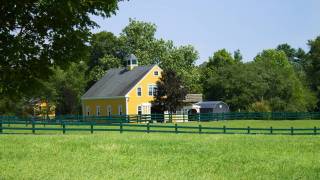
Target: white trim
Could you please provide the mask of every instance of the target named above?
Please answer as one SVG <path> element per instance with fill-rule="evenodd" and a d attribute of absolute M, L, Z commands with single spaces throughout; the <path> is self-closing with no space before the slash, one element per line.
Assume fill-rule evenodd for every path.
<path fill-rule="evenodd" d="M 96 106 L 96 116 L 100 116 L 101 112 L 101 107 L 100 106 Z"/>
<path fill-rule="evenodd" d="M 153 93 L 154 87 L 158 87 L 157 86 L 156 84 L 148 84 L 147 87 L 148 91 L 147 95 L 150 97 L 154 97 L 154 91 Z M 149 94 L 149 86 L 152 86 L 152 95 Z"/>
<path fill-rule="evenodd" d="M 118 115 L 123 115 L 123 111 L 121 103 L 119 106 L 118 104 Z M 120 112 L 121 112 L 121 113 L 120 114 Z"/>
<path fill-rule="evenodd" d="M 107 105 L 107 116 L 111 116 L 112 114 L 112 106 L 111 105 Z"/>
<path fill-rule="evenodd" d="M 142 95 L 142 87 L 139 85 L 138 87 L 137 85 L 136 92 L 137 97 L 139 97 L 143 96 Z M 140 89 L 140 96 L 139 96 L 138 91 L 139 87 Z"/>
<path fill-rule="evenodd" d="M 137 109 L 135 110 L 137 110 L 137 114 L 139 114 L 139 106 L 141 110 L 141 114 L 143 114 L 142 111 L 142 105 L 140 104 L 141 105 L 137 105 Z"/>
<path fill-rule="evenodd" d="M 126 101 L 125 99 L 126 103 L 126 115 L 128 115 L 128 105 L 129 97 L 126 97 Z"/>
<path fill-rule="evenodd" d="M 151 71 L 155 68 L 157 68 L 155 67 L 159 68 L 159 72 L 163 70 L 157 65 L 153 65 L 153 67 L 148 71 L 149 72 L 145 74 L 132 88 L 127 92 L 125 96 L 128 97 L 130 92 L 134 89 L 135 89 L 136 85 L 141 83 L 150 72 Z"/>
<path fill-rule="evenodd" d="M 105 99 L 117 99 L 124 98 L 127 96 L 115 96 L 111 97 L 91 97 L 83 98 L 82 96 L 81 100 L 90 100 Z"/>
<path fill-rule="evenodd" d="M 91 112 L 90 106 L 86 106 L 86 113 L 85 111 L 86 116 L 90 116 Z"/>

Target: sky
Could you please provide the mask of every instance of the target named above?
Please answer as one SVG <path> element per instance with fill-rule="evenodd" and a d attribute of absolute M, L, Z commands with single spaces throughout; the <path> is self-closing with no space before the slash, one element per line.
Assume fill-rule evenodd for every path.
<path fill-rule="evenodd" d="M 98 17 L 92 17 L 101 26 L 92 32 L 109 31 L 118 36 L 121 31 L 129 22 L 129 18 L 152 23 L 157 24 L 157 30 L 156 37 L 168 40 L 172 40 L 176 46 L 192 44 L 199 53 L 199 58 L 196 64 L 200 64 L 208 59 L 217 50 L 224 48 L 231 52 L 239 49 L 243 55 L 244 61 L 250 61 L 260 52 L 264 49 L 274 48 L 281 43 L 287 43 L 295 48 L 301 47 L 306 50 L 308 50 L 307 41 L 320 35 L 320 0 L 196 0 L 133 0 L 127 1 L 119 2 L 119 10 L 116 15 L 105 19 Z"/>

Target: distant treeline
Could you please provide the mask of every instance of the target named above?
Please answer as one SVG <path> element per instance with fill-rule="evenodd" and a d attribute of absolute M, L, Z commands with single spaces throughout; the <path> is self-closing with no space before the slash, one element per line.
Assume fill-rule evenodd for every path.
<path fill-rule="evenodd" d="M 117 36 L 110 32 L 103 31 L 92 35 L 85 48 L 81 49 L 83 55 L 76 61 L 72 62 L 65 66 L 51 66 L 48 78 L 41 79 L 33 89 L 32 93 L 20 93 L 16 95 L 4 96 L 0 101 L 0 114 L 32 114 L 33 110 L 31 100 L 38 99 L 45 99 L 51 107 L 55 107 L 56 114 L 76 114 L 81 113 L 81 95 L 94 83 L 98 80 L 111 68 L 124 67 L 127 54 L 133 54 L 138 57 L 139 65 L 157 64 L 165 70 L 170 69 L 175 71 L 182 79 L 184 86 L 188 89 L 188 93 L 202 93 L 205 100 L 221 100 L 227 103 L 232 111 L 243 111 L 260 112 L 281 111 L 292 112 L 319 111 L 320 105 L 320 36 L 307 42 L 309 48 L 307 52 L 300 48 L 296 49 L 287 44 L 281 44 L 273 49 L 262 50 L 253 60 L 243 60 L 240 50 L 231 53 L 224 49 L 218 50 L 202 64 L 198 66 L 194 63 L 199 59 L 198 53 L 192 45 L 175 46 L 173 41 L 155 38 L 155 34 L 157 29 L 155 24 L 130 19 L 129 24 L 123 29 L 121 34 Z M 41 71 L 35 68 L 31 71 Z"/>

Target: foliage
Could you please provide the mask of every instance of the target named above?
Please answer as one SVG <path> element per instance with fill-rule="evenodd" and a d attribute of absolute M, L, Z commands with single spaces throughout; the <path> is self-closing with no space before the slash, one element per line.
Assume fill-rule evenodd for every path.
<path fill-rule="evenodd" d="M 320 111 L 320 37 L 319 35 L 316 39 L 312 40 L 309 41 L 308 44 L 310 48 L 310 50 L 308 53 L 308 62 L 307 72 L 310 82 L 311 89 L 317 94 L 318 100 L 317 104 L 317 108 L 316 110 Z"/>
<path fill-rule="evenodd" d="M 52 86 L 54 86 L 53 89 L 57 91 L 57 93 L 54 100 L 56 104 L 56 114 L 81 114 L 81 97 L 84 93 L 87 82 L 85 75 L 86 68 L 87 68 L 86 64 L 82 61 L 79 63 L 72 63 L 68 69 L 64 70 L 57 68 L 54 75 L 51 79 Z"/>
<path fill-rule="evenodd" d="M 36 92 L 42 84 L 42 81 L 48 80 L 53 71 L 53 67 L 67 68 L 71 62 L 77 62 L 83 56 L 87 49 L 86 43 L 90 35 L 90 29 L 98 26 L 95 22 L 91 20 L 90 16 L 95 15 L 104 17 L 108 17 L 116 13 L 118 0 L 100 1 L 82 1 L 68 0 L 64 1 L 44 0 L 31 0 L 27 1 L 13 0 L 1 2 L 0 33 L 0 70 L 0 98 L 6 96 L 11 98 L 25 95 L 29 96 Z"/>
<path fill-rule="evenodd" d="M 208 66 L 214 67 L 217 68 L 222 67 L 226 65 L 234 64 L 236 62 L 230 53 L 225 49 L 221 49 L 214 53 L 215 54 L 211 57 L 209 57 Z M 234 56 L 239 56 L 240 55 L 236 55 Z M 238 58 L 240 57 L 236 57 Z"/>
<path fill-rule="evenodd" d="M 163 70 L 170 69 L 176 71 L 179 76 L 181 76 L 184 85 L 190 89 L 190 92 L 201 92 L 201 86 L 199 81 L 199 77 L 195 63 L 198 58 L 198 53 L 193 46 L 190 45 L 175 47 L 172 41 L 166 41 L 162 39 L 157 39 L 155 35 L 157 28 L 155 24 L 130 19 L 128 24 L 122 31 L 119 37 L 115 36 L 110 32 L 101 32 L 94 35 L 91 42 L 91 56 L 88 63 L 88 72 L 90 81 L 88 85 L 89 87 L 101 77 L 108 69 L 123 66 L 125 65 L 125 58 L 130 54 L 134 54 L 138 59 L 140 65 L 158 64 Z"/>
<path fill-rule="evenodd" d="M 271 112 L 271 108 L 269 103 L 263 100 L 262 101 L 258 101 L 251 104 L 248 109 L 249 112 Z"/>
<path fill-rule="evenodd" d="M 243 64 L 234 62 L 228 53 L 221 51 L 215 53 L 214 57 L 210 59 L 203 72 L 203 87 L 205 98 L 212 100 L 222 100 L 229 104 L 231 109 L 235 111 L 242 110 L 254 110 L 253 106 L 257 106 L 256 102 L 261 102 L 262 100 L 270 107 L 272 111 L 305 111 L 310 110 L 314 107 L 315 101 L 314 95 L 303 85 L 295 73 L 293 67 L 289 62 L 286 55 L 283 51 L 271 50 L 266 50 L 256 56 L 254 62 L 251 62 Z M 219 62 L 228 62 L 226 63 L 217 63 Z M 267 106 L 264 110 L 268 110 Z M 218 62 L 216 63 L 209 63 L 211 62 Z"/>
<path fill-rule="evenodd" d="M 174 112 L 184 105 L 183 100 L 184 100 L 187 93 L 187 89 L 183 86 L 181 78 L 177 75 L 175 71 L 171 70 L 166 70 L 162 72 L 162 75 L 160 79 L 157 83 L 157 92 L 155 98 L 156 99 L 152 102 L 154 107 L 155 108 L 163 112 L 164 111 Z"/>

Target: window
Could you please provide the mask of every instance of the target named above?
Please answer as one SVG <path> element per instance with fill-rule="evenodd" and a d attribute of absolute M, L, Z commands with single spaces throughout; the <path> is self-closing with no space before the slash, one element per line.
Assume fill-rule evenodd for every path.
<path fill-rule="evenodd" d="M 100 116 L 100 106 L 96 106 L 96 116 Z"/>
<path fill-rule="evenodd" d="M 137 96 L 141 96 L 142 95 L 142 91 L 141 87 L 138 87 L 137 90 Z"/>
<path fill-rule="evenodd" d="M 89 116 L 90 114 L 90 107 L 88 105 L 86 108 L 87 115 Z"/>
<path fill-rule="evenodd" d="M 154 71 L 154 75 L 157 76 L 158 76 L 159 72 L 158 71 Z"/>
<path fill-rule="evenodd" d="M 111 116 L 112 112 L 112 109 L 110 105 L 108 105 L 107 108 L 107 115 L 110 116 Z"/>
<path fill-rule="evenodd" d="M 121 115 L 122 115 L 122 105 L 119 105 L 118 108 L 118 114 Z"/>
<path fill-rule="evenodd" d="M 141 115 L 142 113 L 142 107 L 140 106 L 138 106 L 137 111 L 138 115 Z"/>
<path fill-rule="evenodd" d="M 155 85 L 149 85 L 148 88 L 148 95 L 151 96 L 155 96 L 157 91 L 157 86 Z"/>

